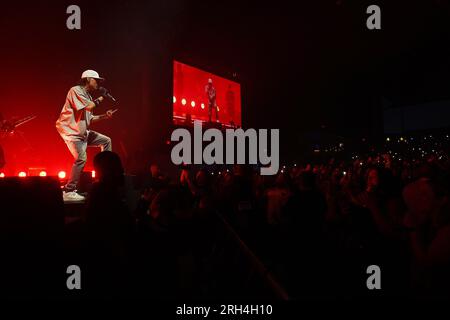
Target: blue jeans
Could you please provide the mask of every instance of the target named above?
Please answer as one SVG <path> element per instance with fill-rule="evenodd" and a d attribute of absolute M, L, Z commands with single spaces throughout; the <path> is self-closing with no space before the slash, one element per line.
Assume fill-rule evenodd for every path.
<path fill-rule="evenodd" d="M 71 174 L 67 184 L 64 188 L 66 192 L 68 192 L 76 190 L 78 182 L 80 178 L 81 173 L 86 163 L 87 157 L 86 150 L 88 146 L 101 146 L 102 151 L 111 151 L 112 149 L 111 139 L 106 136 L 91 130 L 89 130 L 87 140 L 83 141 L 72 141 L 64 140 L 75 160 L 73 164 Z"/>

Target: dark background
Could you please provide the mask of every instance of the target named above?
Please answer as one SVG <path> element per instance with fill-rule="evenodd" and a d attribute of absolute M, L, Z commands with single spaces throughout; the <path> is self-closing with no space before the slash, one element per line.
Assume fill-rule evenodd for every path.
<path fill-rule="evenodd" d="M 282 162 L 299 153 L 304 133 L 320 130 L 346 137 L 356 136 L 377 139 L 382 133 L 383 107 L 411 105 L 449 98 L 449 40 L 450 25 L 448 1 L 332 1 L 260 2 L 222 1 L 181 1 L 47 1 L 11 2 L 2 5 L 0 13 L 0 58 L 2 81 L 0 88 L 0 110 L 6 118 L 36 114 L 39 118 L 21 127 L 29 145 L 17 136 L 4 143 L 8 163 L 18 170 L 20 166 L 45 166 L 49 171 L 70 167 L 71 157 L 54 126 L 69 88 L 77 82 L 83 69 L 94 69 L 107 78 L 106 85 L 118 99 L 120 110 L 112 121 L 96 125 L 96 130 L 112 136 L 114 149 L 119 152 L 128 170 L 135 170 L 145 162 L 168 150 L 166 143 L 171 131 L 172 97 L 172 63 L 175 59 L 241 83 L 243 127 L 279 128 L 281 132 Z M 382 30 L 367 30 L 366 25 L 366 7 L 371 4 L 379 4 L 382 12 Z M 73 31 L 66 28 L 66 7 L 74 3 L 81 7 L 82 29 Z"/>

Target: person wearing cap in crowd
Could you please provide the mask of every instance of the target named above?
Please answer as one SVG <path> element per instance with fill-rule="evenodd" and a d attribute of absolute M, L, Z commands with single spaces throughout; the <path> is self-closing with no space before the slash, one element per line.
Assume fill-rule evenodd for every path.
<path fill-rule="evenodd" d="M 101 146 L 102 151 L 112 151 L 111 139 L 107 136 L 89 129 L 90 125 L 95 122 L 112 117 L 113 110 L 108 110 L 105 114 L 99 115 L 94 115 L 93 110 L 101 104 L 108 95 L 108 91 L 104 87 L 99 87 L 99 83 L 104 80 L 95 70 L 86 70 L 82 74 L 80 83 L 70 89 L 67 95 L 66 100 L 56 124 L 56 129 L 66 144 L 74 159 L 74 161 L 69 179 L 63 190 L 63 197 L 65 202 L 74 201 L 83 201 L 84 197 L 76 192 L 77 185 L 86 162 L 87 158 L 86 150 L 87 146 Z M 100 96 L 94 100 L 91 95 L 96 90 L 100 91 Z"/>

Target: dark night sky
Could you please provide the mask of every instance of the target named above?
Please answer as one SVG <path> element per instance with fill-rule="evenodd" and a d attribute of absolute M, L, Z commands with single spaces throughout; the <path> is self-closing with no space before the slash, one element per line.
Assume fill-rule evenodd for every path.
<path fill-rule="evenodd" d="M 3 84 L 0 88 L 0 110 L 7 116 L 39 113 L 39 120 L 23 130 L 34 133 L 30 139 L 34 145 L 43 139 L 58 139 L 53 126 L 68 89 L 86 67 L 97 69 L 108 77 L 108 85 L 127 107 L 120 120 L 114 120 L 115 134 L 134 150 L 138 147 L 132 143 L 143 145 L 149 133 L 156 140 L 165 140 L 148 127 L 163 126 L 165 122 L 154 121 L 170 114 L 169 109 L 162 111 L 165 103 L 171 101 L 171 79 L 170 62 L 175 59 L 229 78 L 235 73 L 242 86 L 243 122 L 247 127 L 280 128 L 285 143 L 296 141 L 302 132 L 317 130 L 323 124 L 329 131 L 343 135 L 367 135 L 374 132 L 380 109 L 379 98 L 383 96 L 394 105 L 416 104 L 429 101 L 450 99 L 449 88 L 450 57 L 449 53 L 450 25 L 448 1 L 384 1 L 301 1 L 291 2 L 195 1 L 110 1 L 10 2 L 1 8 L 0 31 Z M 65 28 L 65 8 L 71 4 L 79 4 L 82 10 L 82 31 L 70 31 Z M 365 28 L 366 8 L 370 4 L 379 4 L 382 11 L 382 30 L 370 31 Z"/>

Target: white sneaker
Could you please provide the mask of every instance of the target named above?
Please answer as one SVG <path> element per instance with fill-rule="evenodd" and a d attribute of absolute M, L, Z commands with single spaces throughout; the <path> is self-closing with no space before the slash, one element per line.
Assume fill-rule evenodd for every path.
<path fill-rule="evenodd" d="M 64 202 L 80 202 L 85 201 L 85 197 L 84 197 L 81 195 L 80 195 L 74 191 L 68 192 L 63 191 L 63 198 Z"/>

